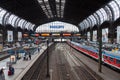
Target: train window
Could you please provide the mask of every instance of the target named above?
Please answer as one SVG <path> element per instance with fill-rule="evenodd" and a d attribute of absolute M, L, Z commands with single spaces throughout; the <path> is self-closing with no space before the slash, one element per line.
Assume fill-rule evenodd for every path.
<path fill-rule="evenodd" d="M 104 58 L 107 59 L 107 56 L 104 55 Z"/>
<path fill-rule="evenodd" d="M 106 58 L 106 56 L 103 57 Z"/>
<path fill-rule="evenodd" d="M 120 64 L 120 60 L 117 59 L 116 62 L 118 64 Z"/>
<path fill-rule="evenodd" d="M 111 58 L 110 56 L 110 61 L 113 61 L 114 59 L 115 58 Z"/>

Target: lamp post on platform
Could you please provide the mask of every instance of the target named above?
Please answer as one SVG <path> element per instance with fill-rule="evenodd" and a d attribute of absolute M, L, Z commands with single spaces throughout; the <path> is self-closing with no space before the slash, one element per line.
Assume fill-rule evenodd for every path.
<path fill-rule="evenodd" d="M 46 77 L 49 78 L 50 77 L 49 70 L 49 41 L 47 39 L 47 73 Z"/>
<path fill-rule="evenodd" d="M 98 36 L 99 46 L 99 56 L 98 63 L 99 61 L 98 67 L 98 71 L 101 72 L 102 72 L 102 30 L 99 26 L 98 28 L 98 32 L 99 38 Z"/>

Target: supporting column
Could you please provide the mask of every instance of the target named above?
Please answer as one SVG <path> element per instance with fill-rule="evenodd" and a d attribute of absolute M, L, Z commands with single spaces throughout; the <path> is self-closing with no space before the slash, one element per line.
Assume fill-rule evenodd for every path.
<path fill-rule="evenodd" d="M 24 42 L 25 41 L 24 38 L 25 31 L 23 29 L 22 32 L 22 41 Z"/>
<path fill-rule="evenodd" d="M 84 34 L 85 37 L 85 40 L 87 40 L 87 32 L 85 32 L 85 36 Z"/>
<path fill-rule="evenodd" d="M 7 28 L 5 27 L 4 26 L 2 30 L 3 40 L 3 45 L 5 45 L 7 40 Z"/>
<path fill-rule="evenodd" d="M 85 30 L 82 35 L 83 39 L 87 40 L 87 32 Z"/>
<path fill-rule="evenodd" d="M 0 53 L 3 49 L 3 33 L 2 35 L 3 32 L 1 27 L 0 30 Z"/>
<path fill-rule="evenodd" d="M 3 45 L 3 28 L 1 26 L 0 31 L 0 41 Z"/>
<path fill-rule="evenodd" d="M 14 43 L 18 41 L 18 32 L 16 27 L 14 30 L 13 28 L 13 37 Z"/>
<path fill-rule="evenodd" d="M 47 39 L 47 73 L 46 77 L 49 78 L 50 77 L 49 70 L 49 41 Z"/>
<path fill-rule="evenodd" d="M 98 35 L 99 47 L 99 58 L 98 71 L 101 72 L 102 72 L 102 30 L 99 25 L 98 30 Z"/>
<path fill-rule="evenodd" d="M 99 34 L 100 29 L 97 29 L 97 42 L 99 42 L 99 40 L 100 34 L 99 36 L 100 32 Z"/>
<path fill-rule="evenodd" d="M 113 26 L 111 22 L 109 29 L 108 27 L 109 34 L 108 32 L 108 34 L 109 42 L 113 44 L 116 37 L 115 30 L 116 27 L 114 25 Z"/>
<path fill-rule="evenodd" d="M 90 41 L 93 41 L 93 31 L 94 30 L 90 29 Z"/>
<path fill-rule="evenodd" d="M 83 31 L 81 31 L 81 39 L 83 39 Z"/>

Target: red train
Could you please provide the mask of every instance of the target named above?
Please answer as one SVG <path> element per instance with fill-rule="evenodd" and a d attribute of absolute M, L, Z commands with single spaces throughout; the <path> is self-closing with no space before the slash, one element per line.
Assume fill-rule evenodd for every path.
<path fill-rule="evenodd" d="M 103 52 L 102 50 L 102 61 L 107 64 L 110 65 L 110 66 L 120 70 L 120 53 L 115 53 L 108 51 L 104 50 Z M 97 60 L 99 56 L 98 55 L 98 50 L 94 48 L 91 46 L 92 47 L 84 45 L 83 45 L 79 43 L 73 42 L 68 41 L 67 43 L 74 48 L 80 51 L 81 52 L 82 52 L 87 55 Z"/>

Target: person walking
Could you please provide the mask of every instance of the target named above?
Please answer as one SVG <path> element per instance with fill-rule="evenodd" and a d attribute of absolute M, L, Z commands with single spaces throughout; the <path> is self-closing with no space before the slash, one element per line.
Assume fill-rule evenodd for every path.
<path fill-rule="evenodd" d="M 5 80 L 5 77 L 3 69 L 4 68 L 0 69 L 0 80 Z"/>

